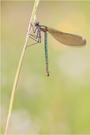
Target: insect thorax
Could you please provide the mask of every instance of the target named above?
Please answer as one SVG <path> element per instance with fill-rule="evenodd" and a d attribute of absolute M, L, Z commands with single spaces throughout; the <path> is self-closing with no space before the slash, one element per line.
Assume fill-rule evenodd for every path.
<path fill-rule="evenodd" d="M 43 25 L 40 25 L 40 27 L 41 31 L 45 32 L 48 31 L 47 26 Z"/>

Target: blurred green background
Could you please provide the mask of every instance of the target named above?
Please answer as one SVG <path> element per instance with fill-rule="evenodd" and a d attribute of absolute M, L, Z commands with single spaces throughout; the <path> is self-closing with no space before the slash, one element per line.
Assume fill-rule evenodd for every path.
<path fill-rule="evenodd" d="M 90 134 L 90 1 L 49 1 L 45 0 L 40 2 L 36 15 L 37 15 L 37 19 L 40 23 L 57 29 L 65 32 L 72 33 L 84 36 L 87 40 L 86 46 L 77 48 L 75 47 L 69 47 L 59 43 L 52 37 L 48 35 L 49 61 L 50 77 L 46 77 L 45 71 L 44 44 L 43 42 L 27 49 L 25 55 L 22 67 L 16 92 L 13 106 L 12 115 L 10 121 L 9 129 L 8 130 L 9 134 L 44 134 Z M 2 11 L 1 14 L 1 22 L 2 46 L 1 50 L 2 56 L 2 88 L 1 113 L 2 119 L 0 127 L 2 135 L 4 133 L 5 127 L 8 111 L 12 89 L 13 84 L 19 60 L 22 50 L 24 43 L 28 25 L 32 10 L 34 1 L 2 1 L 1 6 Z M 29 45 L 33 40 L 29 39 Z M 43 38 L 43 32 L 42 35 Z"/>

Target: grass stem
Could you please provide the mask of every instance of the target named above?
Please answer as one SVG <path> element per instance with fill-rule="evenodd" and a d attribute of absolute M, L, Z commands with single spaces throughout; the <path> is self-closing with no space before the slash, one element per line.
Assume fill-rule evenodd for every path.
<path fill-rule="evenodd" d="M 25 41 L 24 46 L 22 50 L 21 56 L 19 62 L 16 74 L 13 86 L 11 96 L 9 108 L 7 119 L 5 133 L 5 135 L 8 135 L 8 129 L 11 115 L 13 105 L 15 94 L 16 88 L 18 83 L 19 77 L 21 71 L 23 60 L 25 53 L 25 51 L 27 43 L 29 37 L 28 33 L 32 32 L 31 31 L 31 23 L 34 19 L 35 14 L 38 7 L 38 5 L 40 1 L 41 0 L 35 0 L 35 1 L 32 12 L 28 27 L 28 32 L 27 30 Z"/>

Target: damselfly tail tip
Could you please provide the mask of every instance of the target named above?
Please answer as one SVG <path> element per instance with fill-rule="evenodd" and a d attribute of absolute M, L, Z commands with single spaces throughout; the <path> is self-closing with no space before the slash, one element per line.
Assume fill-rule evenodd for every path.
<path fill-rule="evenodd" d="M 49 72 L 50 71 L 46 70 L 46 76 L 49 77 Z"/>
<path fill-rule="evenodd" d="M 47 77 L 49 77 L 49 73 L 45 75 L 47 75 Z"/>

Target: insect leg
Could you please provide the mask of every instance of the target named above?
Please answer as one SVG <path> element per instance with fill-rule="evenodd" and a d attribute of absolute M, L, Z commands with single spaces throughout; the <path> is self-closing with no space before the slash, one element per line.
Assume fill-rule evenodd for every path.
<path fill-rule="evenodd" d="M 33 39 L 33 40 L 37 41 L 36 38 L 37 40 L 37 36 L 35 34 L 31 34 L 34 33 L 36 33 L 38 29 L 38 27 L 33 27 L 35 26 L 31 23 L 32 33 L 29 33 L 28 32 L 29 37 Z"/>
<path fill-rule="evenodd" d="M 37 33 L 37 38 L 39 43 L 41 43 L 41 30 L 42 29 L 38 28 Z"/>

